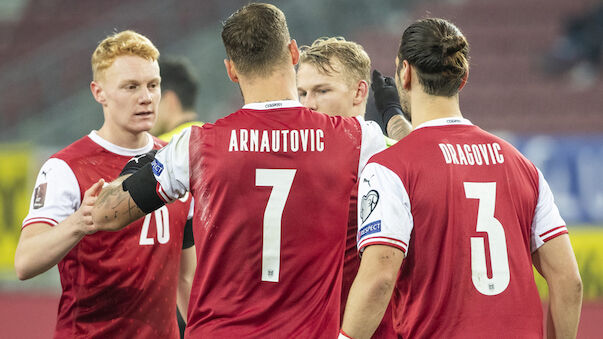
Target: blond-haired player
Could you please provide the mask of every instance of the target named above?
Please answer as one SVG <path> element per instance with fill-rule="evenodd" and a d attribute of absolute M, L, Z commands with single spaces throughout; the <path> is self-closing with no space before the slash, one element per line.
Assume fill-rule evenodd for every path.
<path fill-rule="evenodd" d="M 362 46 L 355 42 L 349 41 L 342 37 L 322 37 L 317 39 L 309 46 L 302 46 L 297 72 L 297 85 L 300 102 L 307 107 L 330 115 L 352 117 L 365 115 L 371 77 L 371 60 Z M 357 189 L 353 189 L 350 203 L 344 260 L 342 287 L 341 312 L 342 316 L 350 288 L 358 270 L 360 262 L 356 248 L 357 220 Z M 390 312 L 384 316 L 384 320 L 375 334 L 375 338 L 395 338 Z M 386 143 L 392 145 L 395 141 L 386 137 Z M 401 134 L 398 138 L 405 136 Z"/>
<path fill-rule="evenodd" d="M 23 280 L 31 278 L 57 265 L 60 273 L 62 289 L 54 338 L 78 337 L 95 338 L 135 337 L 140 338 L 178 338 L 178 328 L 174 312 L 178 298 L 182 310 L 186 311 L 195 259 L 194 250 L 182 236 L 190 211 L 190 201 L 186 199 L 147 215 L 130 224 L 126 231 L 121 233 L 97 232 L 90 215 L 91 208 L 101 187 L 99 179 L 114 180 L 127 162 L 133 157 L 161 147 L 163 143 L 147 133 L 154 123 L 161 95 L 159 67 L 157 61 L 160 53 L 149 39 L 133 31 L 123 31 L 109 36 L 98 45 L 91 58 L 93 80 L 89 86 L 95 99 L 102 107 L 105 121 L 99 131 L 93 131 L 50 157 L 41 168 L 36 182 L 29 213 L 23 223 L 21 235 L 15 256 L 15 266 L 18 277 Z"/>

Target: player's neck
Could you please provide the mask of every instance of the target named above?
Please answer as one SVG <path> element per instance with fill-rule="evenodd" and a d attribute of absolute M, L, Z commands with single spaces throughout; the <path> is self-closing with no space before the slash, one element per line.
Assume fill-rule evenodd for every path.
<path fill-rule="evenodd" d="M 241 78 L 239 82 L 244 99 L 244 103 L 247 104 L 258 102 L 262 102 L 284 100 L 298 100 L 298 97 L 296 87 L 295 72 L 292 66 L 291 68 L 273 72 L 273 74 L 267 77 L 259 77 Z"/>
<path fill-rule="evenodd" d="M 428 95 L 422 93 L 417 98 L 411 97 L 412 125 L 413 129 L 426 122 L 434 119 L 455 117 L 462 118 L 462 114 L 459 107 L 458 96 L 448 97 Z"/>
<path fill-rule="evenodd" d="M 106 122 L 98 131 L 98 135 L 109 142 L 115 145 L 126 148 L 133 149 L 137 149 L 146 146 L 149 141 L 147 134 L 147 132 L 134 133 L 109 127 Z"/>

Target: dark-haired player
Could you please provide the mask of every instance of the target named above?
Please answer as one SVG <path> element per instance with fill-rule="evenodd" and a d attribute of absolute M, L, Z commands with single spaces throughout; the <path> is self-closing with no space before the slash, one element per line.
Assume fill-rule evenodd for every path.
<path fill-rule="evenodd" d="M 241 8 L 224 22 L 222 37 L 228 58 L 225 64 L 230 79 L 239 84 L 245 103 L 243 108 L 216 122 L 186 129 L 156 155 L 155 161 L 124 180 L 120 179 L 103 189 L 96 202 L 92 219 L 100 229 L 119 230 L 132 219 L 157 208 L 189 191 L 195 196 L 194 234 L 198 260 L 191 296 L 186 336 L 196 338 L 335 338 L 339 328 L 342 261 L 347 223 L 349 198 L 360 169 L 372 154 L 386 147 L 379 127 L 358 117 L 349 118 L 333 117 L 307 109 L 298 102 L 294 66 L 300 57 L 296 42 L 290 38 L 284 14 L 273 5 L 252 3 Z"/>
<path fill-rule="evenodd" d="M 414 130 L 397 144 L 371 158 L 362 173 L 359 190 L 359 221 L 358 248 L 363 254 L 359 271 L 351 290 L 345 312 L 341 337 L 369 338 L 378 324 L 393 291 L 395 328 L 400 336 L 406 338 L 543 338 L 542 310 L 532 271 L 533 263 L 548 282 L 550 295 L 549 333 L 559 338 L 570 338 L 576 335 L 582 297 L 581 280 L 564 221 L 560 216 L 547 183 L 538 169 L 507 142 L 478 128 L 462 117 L 457 96 L 468 77 L 468 42 L 456 26 L 442 19 L 424 19 L 414 23 L 404 31 L 397 58 L 396 80 L 405 111 L 410 113 Z"/>

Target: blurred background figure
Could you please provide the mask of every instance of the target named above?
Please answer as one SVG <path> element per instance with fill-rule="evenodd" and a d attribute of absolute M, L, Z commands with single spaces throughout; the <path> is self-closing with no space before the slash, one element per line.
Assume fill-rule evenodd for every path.
<path fill-rule="evenodd" d="M 191 125 L 202 125 L 202 122 L 196 121 L 197 115 L 195 108 L 199 84 L 192 65 L 188 59 L 184 57 L 168 56 L 161 56 L 159 62 L 161 81 L 161 87 L 162 95 L 158 110 L 159 112 L 156 122 L 150 133 L 158 137 L 164 141 L 169 142 L 172 137 Z M 187 311 L 178 309 L 177 315 L 180 337 L 183 338 L 186 325 L 183 315 Z M 193 265 L 188 268 L 194 272 L 195 266 Z"/>
<path fill-rule="evenodd" d="M 155 125 L 150 132 L 154 135 L 165 141 L 169 141 L 173 135 L 177 134 L 183 129 L 194 124 L 202 126 L 202 122 L 195 122 L 198 118 L 195 108 L 199 86 L 199 82 L 193 70 L 193 68 L 189 60 L 183 57 L 167 56 L 162 56 L 159 61 L 161 80 L 162 97 L 159 106 L 159 113 Z"/>
<path fill-rule="evenodd" d="M 552 75 L 559 75 L 569 71 L 573 75 L 572 79 L 577 85 L 592 86 L 599 75 L 603 50 L 603 2 L 599 2 L 594 6 L 588 9 L 582 13 L 567 20 L 563 33 L 555 41 L 551 49 L 543 56 L 543 68 L 546 73 Z"/>

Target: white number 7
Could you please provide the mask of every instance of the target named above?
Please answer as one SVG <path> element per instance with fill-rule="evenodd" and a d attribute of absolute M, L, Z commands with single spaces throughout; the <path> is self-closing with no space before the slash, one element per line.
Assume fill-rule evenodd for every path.
<path fill-rule="evenodd" d="M 295 169 L 256 169 L 256 186 L 269 186 L 273 187 L 264 213 L 263 224 L 262 272 L 262 281 L 279 282 L 280 260 L 281 225 L 283 212 L 293 181 L 296 171 Z"/>
<path fill-rule="evenodd" d="M 471 259 L 472 281 L 476 289 L 481 293 L 485 295 L 497 295 L 504 291 L 508 286 L 510 279 L 510 275 L 506 242 L 505 233 L 501 223 L 494 217 L 496 194 L 496 182 L 464 182 L 465 195 L 469 199 L 479 199 L 476 232 L 486 232 L 488 235 L 492 273 L 492 278 L 488 278 L 487 272 L 485 246 L 483 237 L 471 237 Z"/>

